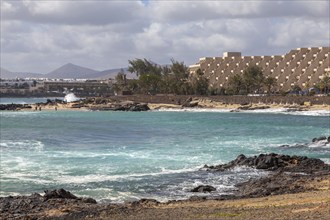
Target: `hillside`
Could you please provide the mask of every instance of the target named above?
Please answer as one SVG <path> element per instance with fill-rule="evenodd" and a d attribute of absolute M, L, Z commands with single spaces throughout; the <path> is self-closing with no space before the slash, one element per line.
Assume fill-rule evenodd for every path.
<path fill-rule="evenodd" d="M 56 79 L 57 78 L 77 78 L 81 79 L 90 78 L 87 76 L 94 74 L 98 72 L 98 71 L 83 67 L 70 63 L 69 63 L 62 66 L 57 69 L 50 72 L 45 75 L 48 78 Z"/>
<path fill-rule="evenodd" d="M 31 73 L 21 72 L 19 73 L 10 71 L 1 67 L 1 78 L 7 79 L 24 78 L 39 78 L 62 79 L 107 79 L 112 78 L 113 80 L 122 69 L 127 76 L 127 79 L 135 79 L 137 78 L 136 74 L 131 74 L 133 73 L 128 72 L 127 68 L 118 68 L 105 70 L 101 71 L 97 71 L 89 68 L 83 67 L 70 63 L 62 66 L 46 74 Z"/>
<path fill-rule="evenodd" d="M 46 76 L 43 74 L 36 73 L 20 72 L 13 72 L 3 68 L 0 68 L 0 78 L 7 79 L 24 78 L 43 78 Z"/>
<path fill-rule="evenodd" d="M 92 79 L 110 79 L 108 78 L 114 79 L 119 72 L 123 70 L 127 77 L 127 79 L 135 79 L 137 78 L 136 74 L 130 73 L 127 68 L 118 68 L 116 69 L 110 69 L 98 72 L 99 73 L 89 75 L 89 78 Z"/>

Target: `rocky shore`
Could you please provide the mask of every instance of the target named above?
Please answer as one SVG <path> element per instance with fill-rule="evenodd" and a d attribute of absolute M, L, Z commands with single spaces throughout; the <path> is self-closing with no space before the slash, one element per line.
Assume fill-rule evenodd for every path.
<path fill-rule="evenodd" d="M 30 109 L 32 109 L 32 106 L 27 104 L 0 104 L 0 110 L 15 111 Z"/>
<path fill-rule="evenodd" d="M 281 99 L 271 103 L 269 100 L 264 97 L 263 102 L 253 102 L 256 101 L 247 96 L 245 101 L 240 97 L 232 97 L 232 101 L 226 97 L 221 99 L 221 97 L 197 97 L 175 96 L 172 97 L 154 96 L 147 97 L 143 96 L 123 96 L 121 97 L 114 97 L 104 98 L 100 97 L 88 98 L 73 102 L 67 103 L 57 99 L 55 100 L 48 100 L 44 103 L 39 103 L 27 105 L 13 104 L 4 104 L 0 105 L 0 110 L 16 111 L 23 110 L 32 110 L 36 111 L 47 110 L 79 110 L 102 111 L 143 111 L 165 109 L 225 109 L 234 112 L 248 111 L 270 109 L 283 109 L 288 112 L 316 110 L 325 110 L 330 112 L 330 107 L 329 103 L 323 102 L 315 102 L 318 104 L 314 104 L 310 101 L 304 102 L 301 101 L 305 100 L 298 96 L 296 102 L 292 102 L 296 98 L 291 97 L 290 102 L 279 102 Z M 324 102 L 330 97 L 320 97 L 316 99 L 322 98 Z M 154 99 L 158 97 L 159 99 Z"/>
<path fill-rule="evenodd" d="M 330 215 L 329 208 L 330 203 L 329 198 L 330 165 L 318 159 L 299 156 L 282 155 L 271 153 L 248 157 L 241 155 L 229 163 L 212 166 L 204 165 L 203 172 L 221 172 L 239 166 L 246 166 L 270 171 L 268 176 L 257 179 L 253 179 L 236 185 L 237 189 L 233 194 L 209 198 L 208 193 L 217 189 L 211 186 L 200 186 L 190 190 L 201 194 L 184 201 L 170 201 L 166 203 L 161 203 L 155 200 L 147 199 L 121 204 L 97 204 L 93 198 L 80 198 L 63 189 L 47 191 L 42 195 L 36 193 L 29 196 L 12 196 L 0 198 L 0 213 L 2 219 L 183 219 L 246 219 L 252 217 L 256 219 L 263 219 L 264 214 L 268 215 L 270 219 L 274 218 L 287 219 L 304 219 L 301 214 L 305 214 L 304 209 L 310 211 L 306 218 L 328 219 Z M 246 204 L 254 204 L 259 203 L 259 208 L 252 207 Z M 260 201 L 264 202 L 268 206 L 260 206 Z M 287 210 L 291 211 L 281 213 L 281 210 Z M 281 202 L 285 205 L 276 205 Z"/>

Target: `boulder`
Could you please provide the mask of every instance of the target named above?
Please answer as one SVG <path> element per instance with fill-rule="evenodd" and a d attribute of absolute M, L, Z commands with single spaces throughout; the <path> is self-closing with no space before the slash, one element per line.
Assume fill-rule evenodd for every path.
<path fill-rule="evenodd" d="M 32 107 L 31 105 L 25 104 L 0 104 L 0 110 L 15 111 L 23 109 L 31 109 Z"/>
<path fill-rule="evenodd" d="M 244 156 L 246 155 L 240 155 L 234 160 L 229 162 L 229 163 L 212 166 L 205 165 L 204 168 L 209 171 L 224 171 L 239 166 L 243 166 L 252 167 L 257 169 L 270 170 L 279 170 L 290 172 L 303 172 L 308 173 L 320 171 L 324 171 L 330 169 L 330 165 L 324 163 L 322 160 L 314 158 L 308 158 L 304 156 L 295 156 L 283 155 L 272 153 L 268 154 L 261 154 L 257 156 L 249 157 Z"/>
<path fill-rule="evenodd" d="M 182 107 L 197 107 L 199 103 L 199 101 L 197 100 L 193 100 L 191 97 L 187 99 L 182 105 Z"/>
<path fill-rule="evenodd" d="M 196 187 L 190 191 L 193 192 L 202 192 L 204 193 L 209 192 L 216 191 L 216 188 L 212 186 L 208 185 L 201 185 L 197 187 Z"/>
<path fill-rule="evenodd" d="M 79 198 L 77 197 L 68 191 L 67 191 L 63 189 L 57 189 L 55 190 L 51 190 L 53 191 L 46 190 L 44 191 L 45 193 L 44 197 L 48 200 L 49 199 L 59 198 L 66 199 L 75 199 Z"/>
<path fill-rule="evenodd" d="M 328 138 L 325 136 L 320 136 L 322 137 L 314 138 L 313 137 L 312 142 L 316 142 L 324 140 L 330 139 L 330 135 Z"/>

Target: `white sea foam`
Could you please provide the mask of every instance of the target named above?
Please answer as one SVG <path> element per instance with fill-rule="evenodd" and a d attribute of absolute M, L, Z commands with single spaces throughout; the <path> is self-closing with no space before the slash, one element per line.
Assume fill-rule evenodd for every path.
<path fill-rule="evenodd" d="M 169 112 L 229 112 L 235 109 L 224 109 L 208 108 L 180 108 L 182 109 L 174 108 L 159 108 L 161 109 L 154 110 L 152 111 Z"/>
<path fill-rule="evenodd" d="M 328 140 L 320 140 L 322 141 L 313 142 L 307 145 L 309 148 L 321 148 L 330 149 L 330 143 L 328 142 L 326 141 Z"/>
<path fill-rule="evenodd" d="M 68 102 L 73 102 L 78 101 L 81 99 L 79 98 L 73 93 L 69 93 L 64 97 L 64 101 L 70 103 Z"/>
<path fill-rule="evenodd" d="M 5 118 L 11 118 L 24 117 L 33 115 L 40 114 L 40 112 L 26 111 L 0 111 L 0 116 Z"/>
<path fill-rule="evenodd" d="M 330 158 L 319 158 L 327 164 L 330 164 Z"/>
<path fill-rule="evenodd" d="M 310 116 L 330 116 L 330 111 L 326 110 L 311 110 L 307 111 L 302 111 L 286 112 L 282 112 L 285 114 L 295 115 Z"/>
<path fill-rule="evenodd" d="M 111 175 L 97 174 L 93 174 L 81 176 L 70 176 L 64 175 L 55 177 L 55 180 L 59 182 L 60 183 L 66 183 L 64 184 L 71 183 L 79 184 L 95 182 L 111 181 L 136 180 L 142 178 L 140 177 L 155 176 L 170 174 L 183 173 L 189 172 L 196 171 L 196 168 L 183 168 L 185 169 L 172 170 L 162 169 L 162 171 L 160 172 L 148 173 L 136 173 L 120 175 Z"/>
<path fill-rule="evenodd" d="M 294 115 L 315 116 L 330 116 L 330 111 L 326 110 L 318 110 L 298 111 L 287 111 L 290 109 L 284 108 L 268 108 L 270 109 L 266 109 L 246 110 L 238 110 L 238 112 L 243 113 L 270 113 L 277 114 L 275 113 Z M 207 108 L 183 108 L 179 109 L 175 108 L 162 108 L 160 109 L 154 110 L 152 111 L 169 112 L 221 112 L 228 112 L 235 111 L 235 109 L 227 109 Z"/>
<path fill-rule="evenodd" d="M 1 140 L 0 144 L 0 148 L 17 149 L 23 149 L 30 150 L 39 151 L 43 150 L 44 146 L 44 145 L 41 141 L 33 140 L 23 140 L 19 141 L 5 140 Z"/>

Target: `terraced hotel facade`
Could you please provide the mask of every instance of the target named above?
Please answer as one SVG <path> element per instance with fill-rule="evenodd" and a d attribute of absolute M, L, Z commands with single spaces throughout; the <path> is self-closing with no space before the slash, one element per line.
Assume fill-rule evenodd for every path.
<path fill-rule="evenodd" d="M 261 67 L 265 76 L 268 77 L 273 77 L 277 80 L 275 90 L 288 91 L 294 86 L 297 85 L 302 88 L 310 88 L 317 83 L 326 75 L 330 75 L 330 69 L 329 65 L 330 57 L 329 58 L 330 47 L 315 47 L 311 48 L 300 48 L 294 49 L 284 55 L 264 56 L 241 56 L 241 52 L 225 52 L 222 57 L 208 57 L 200 58 L 197 64 L 189 66 L 190 73 L 193 74 L 199 69 L 203 72 L 205 76 L 209 79 L 210 87 L 216 89 L 226 88 L 229 77 L 235 74 L 242 74 L 247 67 L 255 65 Z"/>

